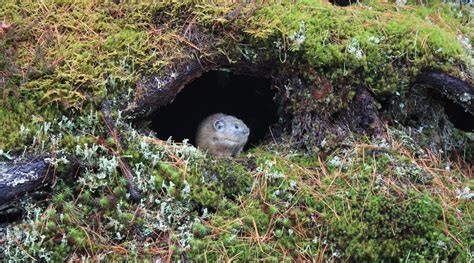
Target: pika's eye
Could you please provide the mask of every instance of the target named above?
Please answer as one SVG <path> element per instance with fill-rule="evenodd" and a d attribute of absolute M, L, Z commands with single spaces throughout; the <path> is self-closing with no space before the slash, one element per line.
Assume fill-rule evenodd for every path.
<path fill-rule="evenodd" d="M 239 126 L 237 125 L 235 125 L 235 129 L 239 129 Z"/>
<path fill-rule="evenodd" d="M 214 122 L 214 128 L 218 131 L 223 131 L 224 129 L 224 122 L 220 121 L 222 120 L 218 120 Z"/>

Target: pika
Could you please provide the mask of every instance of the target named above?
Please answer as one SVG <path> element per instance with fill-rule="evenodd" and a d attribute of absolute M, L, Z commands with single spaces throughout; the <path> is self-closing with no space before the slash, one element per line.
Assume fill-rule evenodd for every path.
<path fill-rule="evenodd" d="M 196 134 L 196 143 L 198 147 L 213 155 L 220 157 L 235 157 L 241 152 L 247 142 L 250 130 L 243 121 L 233 116 L 220 113 L 215 113 L 204 119 L 198 126 Z"/>

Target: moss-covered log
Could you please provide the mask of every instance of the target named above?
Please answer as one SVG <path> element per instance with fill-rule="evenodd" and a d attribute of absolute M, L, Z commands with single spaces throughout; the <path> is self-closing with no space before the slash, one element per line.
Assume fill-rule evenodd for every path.
<path fill-rule="evenodd" d="M 472 133 L 454 121 L 458 110 L 451 111 L 445 97 L 453 99 L 466 115 L 456 116 L 464 121 L 472 117 L 472 27 L 471 8 L 442 4 L 400 6 L 373 1 L 344 8 L 316 1 L 275 4 L 133 3 L 101 3 L 57 1 L 33 2 L 7 1 L 0 7 L 0 150 L 19 156 L 71 156 L 80 166 L 80 173 L 75 174 L 58 167 L 49 195 L 43 201 L 21 200 L 23 216 L 0 228 L 0 260 L 39 261 L 89 260 L 138 261 L 157 259 L 203 261 L 469 261 L 472 244 L 472 165 L 474 158 Z M 197 87 L 182 111 L 197 116 L 198 109 L 228 109 L 244 115 L 253 113 L 241 109 L 251 104 L 260 117 L 248 119 L 264 126 L 261 137 L 250 144 L 241 156 L 231 159 L 213 158 L 191 144 L 193 140 L 173 140 L 159 130 L 175 123 L 159 116 L 188 90 Z M 226 108 L 225 92 L 209 101 L 202 97 L 206 89 L 194 84 L 211 75 L 203 84 L 228 89 L 239 101 Z M 246 77 L 256 83 L 243 82 L 246 88 L 232 83 Z M 176 121 L 195 121 L 184 115 Z"/>

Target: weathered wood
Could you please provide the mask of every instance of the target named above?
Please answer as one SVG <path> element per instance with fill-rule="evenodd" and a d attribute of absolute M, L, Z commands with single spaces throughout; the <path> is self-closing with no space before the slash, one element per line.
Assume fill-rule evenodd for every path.
<path fill-rule="evenodd" d="M 176 66 L 175 70 L 171 75 L 159 76 L 145 76 L 137 83 L 137 95 L 134 103 L 127 105 L 127 107 L 124 111 L 124 115 L 133 115 L 141 118 L 145 118 L 154 113 L 161 107 L 172 103 L 177 94 L 188 84 L 198 78 L 204 73 L 211 70 L 228 65 L 229 63 L 226 57 L 222 56 L 214 59 L 215 60 L 201 60 L 198 58 L 183 62 Z"/>
<path fill-rule="evenodd" d="M 33 191 L 50 183 L 53 177 L 53 174 L 49 172 L 49 164 L 43 159 L 38 159 L 27 162 L 20 163 L 8 162 L 0 163 L 0 206 L 11 201 L 15 198 L 29 192 Z"/>
<path fill-rule="evenodd" d="M 455 102 L 461 106 L 472 115 L 474 115 L 474 87 L 467 82 L 452 76 L 435 71 L 428 71 L 419 75 L 414 83 L 417 84 L 422 85 L 433 89 Z"/>

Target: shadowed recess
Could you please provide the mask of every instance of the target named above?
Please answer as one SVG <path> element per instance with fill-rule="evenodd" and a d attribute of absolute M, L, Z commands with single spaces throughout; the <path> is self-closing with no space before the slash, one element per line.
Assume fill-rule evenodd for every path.
<path fill-rule="evenodd" d="M 450 99 L 443 95 L 438 93 L 432 92 L 432 96 L 444 107 L 444 110 L 449 119 L 453 124 L 455 128 L 468 132 L 474 132 L 474 116 L 468 112 L 461 106 Z"/>
<path fill-rule="evenodd" d="M 152 116 L 151 128 L 156 132 L 159 138 L 165 140 L 171 137 L 176 141 L 181 141 L 188 138 L 190 143 L 195 144 L 195 135 L 198 124 L 206 117 L 211 114 L 221 112 L 225 114 L 232 115 L 244 121 L 251 131 L 246 148 L 260 143 L 269 133 L 269 127 L 278 120 L 278 107 L 273 98 L 275 94 L 271 89 L 271 80 L 266 78 L 246 75 L 235 74 L 228 71 L 221 70 L 219 71 L 212 71 L 205 73 L 199 78 L 188 85 L 178 94 L 173 102 L 167 106 L 160 108 L 158 113 Z"/>

